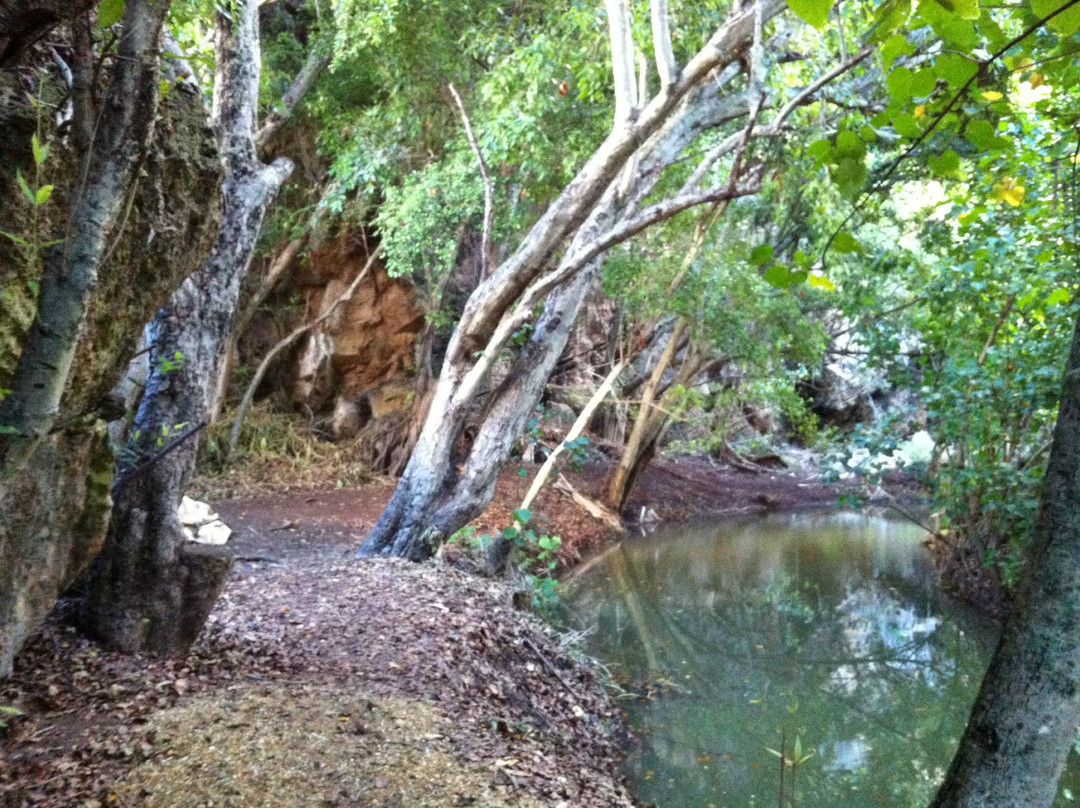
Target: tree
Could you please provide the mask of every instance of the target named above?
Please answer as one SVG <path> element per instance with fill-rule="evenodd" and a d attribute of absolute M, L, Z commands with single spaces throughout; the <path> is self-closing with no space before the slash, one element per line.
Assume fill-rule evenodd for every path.
<path fill-rule="evenodd" d="M 102 552 L 91 569 L 82 618 L 84 629 L 108 645 L 129 651 L 182 652 L 194 641 L 224 584 L 232 563 L 228 550 L 188 544 L 176 512 L 194 469 L 198 430 L 210 417 L 218 377 L 240 293 L 267 209 L 294 166 L 283 156 L 266 166 L 258 160 L 257 144 L 266 141 L 296 106 L 328 59 L 317 43 L 282 104 L 257 131 L 260 55 L 257 0 L 236 2 L 230 15 L 219 8 L 215 15 L 216 59 L 213 111 L 226 168 L 224 220 L 214 250 L 203 268 L 186 280 L 148 326 L 151 372 L 135 419 L 130 447 L 133 460 L 121 468 L 109 534 Z"/>
<path fill-rule="evenodd" d="M 628 9 L 624 3 L 607 4 L 617 113 L 611 132 L 521 242 L 516 251 L 473 291 L 452 337 L 425 424 L 408 465 L 387 508 L 361 548 L 361 554 L 392 554 L 417 559 L 428 556 L 439 542 L 480 513 L 490 499 L 497 474 L 530 415 L 563 348 L 585 294 L 599 270 L 604 252 L 648 227 L 696 205 L 728 200 L 756 192 L 760 185 L 760 165 L 742 163 L 750 137 L 776 134 L 779 130 L 756 123 L 764 104 L 764 25 L 783 9 L 780 4 L 768 1 L 735 11 L 681 70 L 673 69 L 668 18 L 659 8 L 652 18 L 661 89 L 649 100 L 644 68 L 638 82 L 634 78 L 634 45 Z M 487 399 L 476 436 L 464 456 L 455 457 L 455 449 L 481 387 L 513 335 L 529 323 L 542 300 L 544 307 L 509 372 Z M 673 195 L 647 205 L 665 170 L 681 158 L 702 132 L 740 118 L 749 118 L 744 128 L 715 142 Z M 745 50 L 750 49 L 749 88 L 718 97 L 715 89 L 732 87 Z M 731 157 L 728 174 L 712 187 L 705 187 L 719 159 Z"/>
<path fill-rule="evenodd" d="M 135 0 L 124 8 L 123 27 L 125 34 L 119 42 L 101 122 L 85 155 L 85 182 L 70 213 L 68 232 L 62 243 L 46 248 L 38 314 L 25 341 L 9 392 L 0 406 L 0 423 L 7 431 L 0 438 L 0 460 L 5 478 L 18 472 L 36 444 L 54 428 L 69 377 L 88 300 L 97 282 L 99 266 L 108 248 L 108 238 L 120 220 L 137 170 L 148 150 L 159 99 L 161 36 L 170 3 Z M 91 125 L 89 121 L 77 121 L 76 132 Z"/>
<path fill-rule="evenodd" d="M 4 236 L 0 238 L 0 283 L 2 294 L 0 388 L 10 388 L 0 443 L 0 677 L 9 673 L 15 651 L 100 549 L 108 521 L 114 460 L 104 421 L 115 416 L 108 397 L 132 353 L 143 326 L 184 277 L 206 260 L 221 219 L 217 197 L 223 171 L 201 98 L 175 59 L 159 61 L 162 22 L 168 4 L 129 0 L 119 21 L 87 12 L 72 18 L 71 31 L 50 37 L 50 46 L 26 49 L 16 70 L 0 79 L 9 102 L 0 114 L 4 159 L 2 168 Z M 53 189 L 44 206 L 31 204 L 17 183 L 16 168 L 35 185 L 35 200 Z M 67 139 L 41 100 L 64 111 Z M 202 198 L 208 203 L 197 209 L 165 200 Z M 20 78 L 35 78 L 35 95 L 27 100 Z M 59 240 L 54 246 L 35 249 L 31 246 Z"/>
<path fill-rule="evenodd" d="M 1078 321 L 1064 373 L 1061 399 L 1034 537 L 1029 553 L 1026 581 L 1007 623 L 982 685 L 958 751 L 931 808 L 958 808 L 965 806 L 1049 806 L 1055 798 L 1057 783 L 1080 724 L 1080 463 L 1080 325 Z"/>

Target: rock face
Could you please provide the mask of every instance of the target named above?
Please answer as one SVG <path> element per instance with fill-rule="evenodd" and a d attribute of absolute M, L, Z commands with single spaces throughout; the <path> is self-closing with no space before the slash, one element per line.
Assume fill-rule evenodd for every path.
<path fill-rule="evenodd" d="M 414 347 L 426 320 L 410 283 L 389 277 L 381 264 L 377 264 L 349 302 L 316 331 L 306 337 L 298 353 L 292 397 L 295 404 L 314 413 L 328 414 L 330 431 L 336 439 L 353 436 L 371 419 L 409 405 L 409 396 L 401 392 L 403 378 L 415 372 Z M 309 254 L 308 262 L 298 272 L 293 284 L 302 290 L 305 300 L 305 320 L 314 320 L 334 303 L 367 262 L 368 252 L 362 240 L 346 235 Z"/>
<path fill-rule="evenodd" d="M 61 408 L 61 429 L 42 442 L 17 478 L 0 483 L 0 677 L 9 675 L 14 656 L 30 631 L 49 613 L 60 593 L 78 577 L 101 548 L 109 518 L 115 461 L 98 405 L 122 376 L 143 326 L 183 278 L 203 264 L 219 228 L 222 169 L 215 140 L 201 96 L 177 88 L 162 101 L 150 155 L 145 161 L 121 238 L 100 271 Z M 0 105 L 0 142 L 24 144 L 17 158 L 0 163 L 0 187 L 3 191 L 5 229 L 16 231 L 23 225 L 14 206 L 14 170 L 31 171 L 26 118 L 34 115 L 16 102 L 22 92 L 2 93 L 8 100 Z M 78 182 L 78 172 L 58 142 L 53 147 L 56 173 L 48 178 L 58 187 L 50 203 L 52 221 L 61 222 L 66 218 L 67 190 Z M 21 278 L 34 269 L 6 245 L 0 247 L 0 279 Z M 0 388 L 9 377 L 19 356 L 15 349 L 0 351 Z M 3 328 L 3 345 L 17 347 L 26 330 Z M 19 292 L 24 298 L 31 284 L 20 284 Z M 24 300 L 32 312 L 37 301 Z"/>

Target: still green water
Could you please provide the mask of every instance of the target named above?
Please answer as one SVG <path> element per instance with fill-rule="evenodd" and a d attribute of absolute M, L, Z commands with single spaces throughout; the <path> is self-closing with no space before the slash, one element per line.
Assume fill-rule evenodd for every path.
<path fill-rule="evenodd" d="M 661 681 L 652 699 L 626 699 L 625 708 L 636 739 L 628 757 L 629 776 L 638 799 L 665 808 L 738 808 L 779 805 L 780 761 L 773 753 L 785 738 L 789 752 L 797 738 L 806 761 L 796 771 L 795 804 L 816 808 L 921 808 L 929 802 L 957 744 L 996 638 L 995 625 L 939 594 L 919 528 L 907 523 L 859 514 L 833 512 L 765 517 L 708 527 L 684 527 L 625 543 L 602 556 L 576 579 L 567 593 L 568 609 L 582 624 L 596 626 L 588 651 L 609 667 L 616 678 L 636 685 Z M 1080 787 L 1072 759 L 1055 805 L 1070 806 Z"/>

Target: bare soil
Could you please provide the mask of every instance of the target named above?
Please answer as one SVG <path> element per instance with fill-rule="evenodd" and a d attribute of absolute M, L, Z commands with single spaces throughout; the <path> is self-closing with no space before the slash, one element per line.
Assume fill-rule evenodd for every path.
<path fill-rule="evenodd" d="M 235 529 L 236 570 L 200 641 L 186 659 L 161 660 L 107 653 L 80 637 L 64 623 L 62 608 L 27 645 L 10 680 L 0 683 L 0 703 L 23 710 L 0 732 L 0 801 L 3 806 L 454 806 L 632 806 L 618 771 L 626 736 L 621 714 L 588 662 L 536 618 L 515 610 L 507 587 L 459 569 L 450 558 L 420 566 L 390 559 L 357 561 L 352 554 L 393 491 L 391 482 L 377 481 L 356 488 L 285 492 L 216 503 L 222 518 Z M 686 458 L 653 463 L 630 504 L 631 513 L 650 507 L 663 520 L 833 504 L 838 490 L 786 472 L 755 474 L 725 469 L 707 459 Z M 545 532 L 564 536 L 562 562 L 568 567 L 615 536 L 550 487 L 532 508 Z M 481 532 L 504 528 L 530 483 L 510 467 L 499 483 L 494 503 L 476 523 Z M 607 469 L 595 463 L 571 475 L 575 487 L 599 497 Z"/>

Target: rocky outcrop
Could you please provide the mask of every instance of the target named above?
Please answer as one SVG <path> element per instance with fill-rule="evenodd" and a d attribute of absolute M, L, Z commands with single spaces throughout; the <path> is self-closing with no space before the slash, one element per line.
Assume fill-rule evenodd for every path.
<path fill-rule="evenodd" d="M 61 406 L 59 427 L 40 442 L 16 479 L 0 484 L 0 677 L 10 673 L 13 657 L 29 632 L 48 614 L 60 593 L 78 577 L 101 548 L 109 518 L 114 460 L 103 418 L 109 416 L 102 405 L 133 354 L 143 326 L 181 281 L 203 263 L 220 226 L 221 163 L 202 97 L 177 82 L 161 101 L 151 152 L 143 164 L 122 229 L 100 271 Z M 0 163 L 0 187 L 11 187 L 17 166 L 25 173 L 31 168 L 26 121 L 36 116 L 9 99 L 26 96 L 12 92 L 0 107 L 0 143 L 25 142 L 20 159 Z M 50 202 L 52 221 L 63 222 L 78 175 L 59 138 L 51 138 L 54 155 L 50 161 L 57 190 Z M 25 278 L 27 263 L 6 244 L 0 251 L 0 278 L 16 277 L 23 281 L 18 293 L 34 295 L 34 278 Z M 14 194 L 4 195 L 4 228 L 14 230 L 27 223 L 15 221 Z M 19 357 L 15 350 L 0 352 L 0 388 Z M 17 345 L 25 330 L 5 334 L 4 344 Z"/>
<path fill-rule="evenodd" d="M 377 264 L 347 303 L 321 327 L 305 337 L 297 355 L 291 395 L 295 405 L 328 417 L 328 428 L 334 438 L 352 437 L 373 418 L 410 406 L 411 401 L 404 380 L 415 372 L 414 348 L 425 323 L 424 313 L 410 283 L 389 277 L 383 265 Z M 368 251 L 362 240 L 346 235 L 310 253 L 307 261 L 295 276 L 294 285 L 304 292 L 306 321 L 315 319 L 333 304 L 367 263 Z"/>

